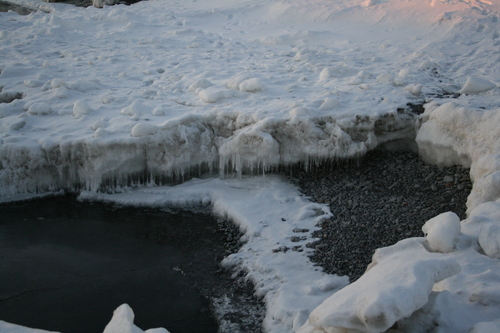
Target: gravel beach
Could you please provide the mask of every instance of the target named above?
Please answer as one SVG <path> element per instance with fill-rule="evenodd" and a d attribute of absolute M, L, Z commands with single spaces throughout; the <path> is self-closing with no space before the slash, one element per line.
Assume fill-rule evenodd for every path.
<path fill-rule="evenodd" d="M 449 211 L 455 212 L 461 219 L 465 219 L 466 201 L 472 187 L 468 169 L 456 166 L 440 169 L 422 162 L 416 153 L 406 152 L 372 151 L 361 159 L 318 167 L 308 171 L 287 171 L 288 178 L 301 189 L 302 193 L 310 197 L 312 201 L 329 204 L 333 217 L 322 222 L 321 230 L 314 232 L 316 241 L 307 245 L 315 249 L 315 253 L 310 259 L 329 273 L 349 276 L 352 283 L 361 276 L 370 262 L 375 249 L 393 244 L 405 238 L 424 236 L 420 228 L 427 220 L 441 213 Z"/>

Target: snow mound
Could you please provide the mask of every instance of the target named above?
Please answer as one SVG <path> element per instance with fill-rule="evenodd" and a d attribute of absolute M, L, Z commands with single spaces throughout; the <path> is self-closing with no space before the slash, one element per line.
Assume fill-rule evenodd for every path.
<path fill-rule="evenodd" d="M 446 212 L 448 213 L 443 213 L 427 221 L 422 228 L 422 230 L 427 237 L 430 246 L 433 251 L 441 252 L 445 253 L 453 251 L 458 240 L 458 237 L 461 229 L 459 216 L 452 212 Z"/>
<path fill-rule="evenodd" d="M 326 110 L 331 110 L 340 105 L 340 102 L 336 99 L 330 98 L 326 98 L 322 103 L 319 108 L 321 110 L 328 111 Z"/>
<path fill-rule="evenodd" d="M 73 110 L 73 114 L 75 117 L 79 117 L 83 115 L 92 113 L 94 111 L 87 102 L 86 102 L 82 100 L 77 100 L 74 104 Z"/>
<path fill-rule="evenodd" d="M 341 64 L 324 68 L 320 73 L 319 78 L 320 81 L 327 81 L 328 79 L 335 78 L 342 78 L 351 76 L 355 75 L 358 71 L 356 69 L 350 68 L 346 65 L 342 63 Z"/>
<path fill-rule="evenodd" d="M 146 123 L 138 123 L 132 128 L 131 132 L 131 136 L 134 137 L 140 137 L 157 134 L 156 133 L 158 132 L 158 127 L 154 125 Z"/>
<path fill-rule="evenodd" d="M 357 330 L 361 332 L 382 332 L 390 328 L 399 320 L 408 317 L 427 303 L 434 284 L 460 272 L 460 267 L 456 260 L 447 257 L 443 254 L 429 252 L 425 247 L 421 238 L 414 238 L 401 241 L 392 246 L 376 250 L 373 259 L 366 272 L 360 279 L 341 290 L 326 300 L 311 313 L 307 323 L 297 332 L 301 333 L 328 332 L 347 330 Z"/>
<path fill-rule="evenodd" d="M 486 92 L 491 90 L 497 87 L 497 85 L 491 81 L 474 76 L 470 76 L 465 83 L 461 90 L 459 90 L 459 93 L 466 94 L 476 94 Z"/>
<path fill-rule="evenodd" d="M 238 94 L 234 91 L 247 92 L 254 93 L 259 92 L 264 90 L 264 86 L 261 80 L 257 78 L 251 78 L 248 74 L 244 73 L 239 73 L 228 80 L 225 85 L 229 90 L 224 92 L 219 90 L 220 97 L 213 98 L 201 97 L 205 102 L 205 99 L 210 100 L 216 101 L 221 98 L 228 98 Z M 216 93 L 216 90 L 214 89 L 213 93 Z"/>
<path fill-rule="evenodd" d="M 52 113 L 53 113 L 51 106 L 44 102 L 39 102 L 33 104 L 29 107 L 27 112 L 32 115 L 48 115 Z"/>
<path fill-rule="evenodd" d="M 478 238 L 479 244 L 484 251 L 486 255 L 491 256 L 489 257 L 500 259 L 500 219 L 492 223 L 489 223 L 483 226 Z"/>
<path fill-rule="evenodd" d="M 246 73 L 239 73 L 230 78 L 226 83 L 226 87 L 229 89 L 239 90 L 239 85 L 244 81 L 250 78 L 248 74 Z"/>
<path fill-rule="evenodd" d="M 493 333 L 500 332 L 500 319 L 495 321 L 487 322 L 482 322 L 478 323 L 471 328 L 468 332 L 469 333 Z"/>
<path fill-rule="evenodd" d="M 135 316 L 133 311 L 128 304 L 122 304 L 114 311 L 113 316 L 111 320 L 104 329 L 104 333 L 146 333 L 168 333 L 167 329 L 161 328 L 157 328 L 144 331 L 139 328 L 134 324 L 134 320 Z"/>
<path fill-rule="evenodd" d="M 238 95 L 238 91 L 230 89 L 223 89 L 219 87 L 209 87 L 209 88 L 201 90 L 198 95 L 203 102 L 208 103 L 215 103 L 222 99 L 227 99 Z"/>
<path fill-rule="evenodd" d="M 150 113 L 151 111 L 149 107 L 144 105 L 141 101 L 137 100 L 130 105 L 122 109 L 120 113 L 125 115 L 134 116 L 139 116 Z"/>
<path fill-rule="evenodd" d="M 264 90 L 264 86 L 262 82 L 257 78 L 250 78 L 252 79 L 247 79 L 241 82 L 238 87 L 240 91 L 245 92 L 249 92 L 254 93 L 259 92 Z"/>
<path fill-rule="evenodd" d="M 213 83 L 208 80 L 209 79 L 203 78 L 201 79 L 196 81 L 191 84 L 188 89 L 191 91 L 195 92 L 198 89 L 204 89 L 213 86 Z"/>

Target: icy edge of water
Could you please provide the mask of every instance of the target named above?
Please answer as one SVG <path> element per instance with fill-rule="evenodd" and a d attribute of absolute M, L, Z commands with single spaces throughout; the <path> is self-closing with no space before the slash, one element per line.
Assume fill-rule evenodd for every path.
<path fill-rule="evenodd" d="M 30 145 L 18 145 L 14 142 L 4 142 L 0 147 L 0 198 L 29 193 L 35 194 L 63 189 L 71 191 L 86 190 L 95 191 L 107 191 L 138 184 L 163 184 L 173 180 L 183 180 L 209 172 L 218 172 L 221 176 L 234 173 L 239 177 L 243 174 L 259 174 L 280 166 L 287 166 L 300 163 L 306 167 L 323 161 L 358 157 L 384 143 L 400 141 L 407 143 L 413 140 L 418 117 L 409 112 L 394 112 L 383 115 L 357 116 L 336 119 L 332 117 L 310 118 L 297 115 L 284 121 L 272 117 L 253 122 L 244 122 L 235 114 L 217 114 L 205 117 L 189 116 L 170 121 L 152 131 L 150 127 L 136 130 L 142 135 L 118 140 L 91 139 L 56 143 L 44 143 L 34 142 Z"/>
<path fill-rule="evenodd" d="M 265 331 L 274 332 L 287 332 L 298 329 L 306 320 L 310 311 L 335 292 L 348 284 L 348 278 L 329 275 L 311 263 L 307 256 L 313 251 L 305 245 L 313 241 L 312 232 L 319 222 L 331 216 L 328 205 L 312 203 L 306 198 L 302 196 L 296 187 L 283 181 L 279 176 L 259 176 L 240 180 L 234 179 L 195 179 L 176 186 L 129 189 L 126 193 L 110 194 L 83 192 L 79 199 L 104 201 L 120 205 L 151 206 L 191 206 L 203 204 L 212 204 L 214 214 L 224 217 L 236 223 L 244 234 L 243 238 L 244 244 L 240 250 L 224 259 L 223 265 L 234 269 L 236 273 L 243 272 L 248 280 L 254 284 L 256 296 L 264 299 L 267 309 L 264 324 Z"/>

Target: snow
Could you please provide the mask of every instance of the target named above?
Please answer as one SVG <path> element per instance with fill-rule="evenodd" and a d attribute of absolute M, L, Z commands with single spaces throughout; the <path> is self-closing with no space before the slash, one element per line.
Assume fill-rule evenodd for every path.
<path fill-rule="evenodd" d="M 60 3 L 47 3 L 37 0 L 7 0 L 39 11 L 26 16 L 0 12 L 0 201 L 10 201 L 62 190 L 82 191 L 81 199 L 104 200 L 132 205 L 211 205 L 214 212 L 235 221 L 245 234 L 246 245 L 223 264 L 244 271 L 266 303 L 265 331 L 286 332 L 302 330 L 333 331 L 335 325 L 352 325 L 367 332 L 386 330 L 392 322 L 401 331 L 422 331 L 434 324 L 439 332 L 481 331 L 495 326 L 500 312 L 499 224 L 500 218 L 500 72 L 498 50 L 500 38 L 500 2 L 480 0 L 337 0 L 200 0 L 196 1 L 150 0 L 127 7 L 95 0 L 98 7 L 79 8 Z M 299 164 L 306 168 L 322 162 L 357 157 L 376 147 L 409 147 L 416 142 L 421 158 L 439 166 L 457 164 L 469 167 L 474 185 L 467 202 L 468 218 L 460 222 L 449 212 L 425 223 L 426 238 L 409 240 L 378 251 L 366 275 L 347 287 L 347 278 L 327 275 L 308 261 L 306 246 L 317 223 L 330 216 L 329 207 L 311 202 L 283 180 L 265 174 L 276 167 Z M 337 321 L 339 303 L 330 298 L 334 294 L 359 302 L 340 307 L 345 319 Z M 177 186 L 162 187 L 166 180 L 183 180 L 208 175 L 216 178 L 192 180 Z M 409 112 L 408 103 L 426 107 L 422 116 Z M 376 306 L 386 318 L 378 323 L 363 319 L 377 317 Z M 401 276 L 419 278 L 413 284 Z M 299 236 L 300 242 L 291 242 L 292 236 Z M 405 247 L 399 254 L 392 250 Z M 406 267 L 402 276 L 397 269 Z"/>
<path fill-rule="evenodd" d="M 146 123 L 138 123 L 132 128 L 131 132 L 131 136 L 134 137 L 139 137 L 149 135 L 153 135 L 158 131 L 158 127 L 154 125 Z"/>
<path fill-rule="evenodd" d="M 0 320 L 0 331 L 4 333 L 56 333 L 54 332 L 39 329 L 35 329 L 22 326 L 9 323 Z"/>
<path fill-rule="evenodd" d="M 320 305 L 310 314 L 308 322 L 298 331 L 299 333 L 316 332 L 318 326 L 327 332 L 334 330 L 357 330 L 363 332 L 382 332 L 392 327 L 398 320 L 408 317 L 427 303 L 430 294 L 435 283 L 454 275 L 460 272 L 460 266 L 456 260 L 437 254 L 429 252 L 423 244 L 423 239 L 414 238 L 401 241 L 392 246 L 377 250 L 374 255 L 372 264 L 368 267 L 367 271 L 359 280 L 336 293 Z"/>
<path fill-rule="evenodd" d="M 476 94 L 486 92 L 493 89 L 497 87 L 497 85 L 491 81 L 480 78 L 473 76 L 469 76 L 463 87 L 459 91 L 459 93 L 466 94 Z"/>
<path fill-rule="evenodd" d="M 500 329 L 500 320 L 497 320 L 493 322 L 482 322 L 475 325 L 474 326 L 469 332 L 472 333 L 489 333 L 498 332 Z"/>
<path fill-rule="evenodd" d="M 73 111 L 73 115 L 76 117 L 80 117 L 83 115 L 92 113 L 94 111 L 87 102 L 86 102 L 82 100 L 79 100 L 74 103 Z"/>
<path fill-rule="evenodd" d="M 456 214 L 452 212 L 446 212 L 448 213 L 443 213 L 427 221 L 422 228 L 422 230 L 425 235 L 431 249 L 434 251 L 445 253 L 453 251 L 458 240 L 461 231 L 460 220 Z"/>
<path fill-rule="evenodd" d="M 169 333 L 166 329 L 162 328 L 157 328 L 144 331 L 139 328 L 134 324 L 134 320 L 135 316 L 131 307 L 127 304 L 122 304 L 114 311 L 113 316 L 111 320 L 104 329 L 104 333 L 165 333 Z"/>

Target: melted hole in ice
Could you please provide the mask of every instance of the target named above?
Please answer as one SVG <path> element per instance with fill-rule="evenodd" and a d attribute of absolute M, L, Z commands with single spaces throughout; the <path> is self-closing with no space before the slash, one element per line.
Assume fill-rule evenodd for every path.
<path fill-rule="evenodd" d="M 370 262 L 375 249 L 391 245 L 405 238 L 412 237 L 423 237 L 422 226 L 429 219 L 441 213 L 449 211 L 455 212 L 461 219 L 465 219 L 466 201 L 472 187 L 468 169 L 455 166 L 442 169 L 423 163 L 415 153 L 405 152 L 373 151 L 360 160 L 334 164 L 323 164 L 307 173 L 301 170 L 288 171 L 291 180 L 299 186 L 303 192 L 317 202 L 329 204 L 333 217 L 322 222 L 320 230 L 313 234 L 319 240 L 308 245 L 316 250 L 311 260 L 324 268 L 329 273 L 349 276 L 352 282 L 361 276 Z"/>
<path fill-rule="evenodd" d="M 116 307 L 127 302 L 134 310 L 136 317 L 135 323 L 139 328 L 164 327 L 171 332 L 259 332 L 264 311 L 262 303 L 253 297 L 252 288 L 231 278 L 231 273 L 222 269 L 219 264 L 224 255 L 238 247 L 239 234 L 229 222 L 216 220 L 202 209 L 198 212 L 148 210 L 143 208 L 111 207 L 103 204 L 79 202 L 72 197 L 53 197 L 39 200 L 0 205 L 0 231 L 4 240 L 0 252 L 2 263 L 0 306 L 1 319 L 15 324 L 63 332 L 102 332 Z"/>

